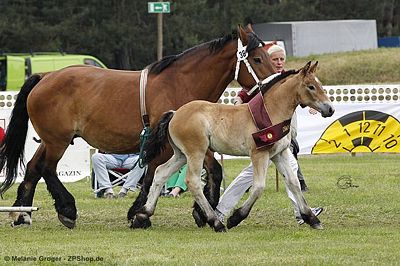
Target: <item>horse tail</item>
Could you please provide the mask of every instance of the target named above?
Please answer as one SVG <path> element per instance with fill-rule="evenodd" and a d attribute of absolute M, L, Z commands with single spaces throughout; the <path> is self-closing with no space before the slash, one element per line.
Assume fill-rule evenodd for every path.
<path fill-rule="evenodd" d="M 2 196 L 6 190 L 7 190 L 14 184 L 18 171 L 18 162 L 20 161 L 21 167 L 25 167 L 24 158 L 24 150 L 28 128 L 28 124 L 29 116 L 27 110 L 27 99 L 29 94 L 33 88 L 41 79 L 44 75 L 33 75 L 28 78 L 22 87 L 17 97 L 5 135 L 0 147 L 0 170 L 1 172 L 6 164 L 6 176 L 4 181 L 0 186 L 0 195 Z"/>
<path fill-rule="evenodd" d="M 167 141 L 168 135 L 168 127 L 170 122 L 174 115 L 175 111 L 168 111 L 163 114 L 155 128 L 152 132 L 144 146 L 143 163 L 147 164 L 150 162 L 164 150 Z"/>

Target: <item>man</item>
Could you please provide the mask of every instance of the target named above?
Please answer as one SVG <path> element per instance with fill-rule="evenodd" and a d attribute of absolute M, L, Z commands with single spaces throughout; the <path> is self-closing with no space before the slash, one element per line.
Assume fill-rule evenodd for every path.
<path fill-rule="evenodd" d="M 118 195 L 121 198 L 126 196 L 129 190 L 135 191 L 137 184 L 144 173 L 145 168 L 140 168 L 137 162 L 139 158 L 139 154 L 114 154 L 100 153 L 100 152 L 92 155 L 92 160 L 93 170 L 100 188 L 104 192 L 103 197 L 108 198 L 115 198 L 116 196 L 113 190 L 108 171 L 110 169 L 119 168 L 132 169 L 128 175 L 126 180 L 121 189 Z"/>

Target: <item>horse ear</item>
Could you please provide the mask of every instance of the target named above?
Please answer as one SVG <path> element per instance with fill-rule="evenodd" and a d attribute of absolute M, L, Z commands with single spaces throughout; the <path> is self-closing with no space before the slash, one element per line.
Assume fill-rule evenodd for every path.
<path fill-rule="evenodd" d="M 311 66 L 310 71 L 311 73 L 315 73 L 318 65 L 318 61 L 316 61 L 314 65 Z"/>
<path fill-rule="evenodd" d="M 250 23 L 249 22 L 246 26 L 246 31 L 249 32 L 254 33 L 254 31 L 252 27 L 252 24 Z"/>
<path fill-rule="evenodd" d="M 309 61 L 302 69 L 301 67 L 301 72 L 303 76 L 306 76 L 308 73 L 310 69 L 311 61 Z"/>
<path fill-rule="evenodd" d="M 248 39 L 247 34 L 243 27 L 239 24 L 237 28 L 238 34 L 239 32 L 239 37 L 243 44 L 243 46 L 246 46 L 248 43 Z"/>

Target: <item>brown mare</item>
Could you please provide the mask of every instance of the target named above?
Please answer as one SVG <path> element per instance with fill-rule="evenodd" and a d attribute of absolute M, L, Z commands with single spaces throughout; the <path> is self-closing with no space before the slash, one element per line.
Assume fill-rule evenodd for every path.
<path fill-rule="evenodd" d="M 201 189 L 200 175 L 205 155 L 208 149 L 225 154 L 240 156 L 250 156 L 254 168 L 253 185 L 248 198 L 240 208 L 236 210 L 228 220 L 228 228 L 234 227 L 247 217 L 252 207 L 264 190 L 266 174 L 269 158 L 273 161 L 283 176 L 287 187 L 294 196 L 301 215 L 305 222 L 317 229 L 322 229 L 320 222 L 308 206 L 304 198 L 296 175 L 290 166 L 288 158 L 290 154 L 289 146 L 290 142 L 289 125 L 295 109 L 299 104 L 309 106 L 317 110 L 325 117 L 333 115 L 334 109 L 323 89 L 321 84 L 315 76 L 317 64 L 311 65 L 310 61 L 306 66 L 297 71 L 292 70 L 278 76 L 261 89 L 263 95 L 260 102 L 266 109 L 273 126 L 289 120 L 286 129 L 281 129 L 287 134 L 263 148 L 257 148 L 251 133 L 259 131 L 254 123 L 247 104 L 236 106 L 223 105 L 204 101 L 193 101 L 179 108 L 176 112 L 172 111 L 165 113 L 156 129 L 145 146 L 145 159 L 150 159 L 159 153 L 168 138 L 174 152 L 174 156 L 164 164 L 159 166 L 156 170 L 154 180 L 149 193 L 147 202 L 142 209 L 138 212 L 132 224 L 133 228 L 145 228 L 151 226 L 150 218 L 154 213 L 155 207 L 162 187 L 169 176 L 187 162 L 188 166 L 186 177 L 186 181 L 188 188 L 206 216 L 208 224 L 217 232 L 225 231 L 225 226 L 217 217 L 212 207 L 207 201 Z M 276 131 L 271 131 L 271 138 Z"/>
<path fill-rule="evenodd" d="M 48 189 L 55 201 L 55 207 L 60 221 L 69 228 L 74 228 L 77 217 L 77 212 L 74 198 L 59 180 L 56 171 L 57 164 L 74 138 L 81 137 L 94 147 L 110 153 L 129 153 L 138 152 L 140 147 L 139 135 L 143 129 L 141 112 L 139 87 L 141 72 L 113 70 L 84 66 L 73 66 L 61 70 L 30 77 L 23 86 L 16 101 L 6 135 L 0 151 L 0 170 L 6 166 L 6 178 L 0 189 L 1 195 L 13 184 L 18 168 L 18 162 L 23 160 L 25 142 L 29 118 L 42 141 L 34 155 L 27 165 L 24 180 L 19 186 L 17 198 L 13 206 L 31 206 L 36 186 L 40 178 L 44 178 Z M 240 84 L 247 87 L 253 87 L 275 71 L 262 47 L 263 43 L 251 30 L 239 26 L 234 32 L 221 38 L 194 47 L 178 55 L 166 57 L 148 67 L 149 72 L 146 90 L 146 104 L 150 125 L 154 126 L 165 111 L 174 110 L 193 100 L 199 99 L 216 102 L 237 73 L 237 79 Z M 136 212 L 145 202 L 148 190 L 152 182 L 154 170 L 159 164 L 165 162 L 172 154 L 171 150 L 151 163 L 140 194 L 128 212 L 128 219 L 132 219 Z M 31 213 L 16 212 L 10 214 L 14 221 L 14 225 L 31 222 Z M 217 173 L 222 171 L 215 159 L 207 169 L 217 166 Z M 210 199 L 214 207 L 218 202 L 218 198 Z M 221 175 L 213 179 L 223 179 Z"/>

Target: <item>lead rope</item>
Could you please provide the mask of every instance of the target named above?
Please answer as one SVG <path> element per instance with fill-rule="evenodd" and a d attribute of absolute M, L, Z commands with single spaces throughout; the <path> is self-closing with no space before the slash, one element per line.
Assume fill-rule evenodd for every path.
<path fill-rule="evenodd" d="M 140 80 L 140 107 L 142 118 L 142 122 L 144 127 L 141 133 L 140 134 L 140 147 L 139 158 L 137 162 L 134 164 L 138 163 L 140 168 L 143 168 L 147 166 L 147 165 L 143 163 L 143 160 L 144 146 L 151 133 L 151 129 L 149 121 L 149 117 L 147 113 L 145 99 L 145 92 L 147 83 L 148 69 L 146 68 L 141 71 Z M 147 167 L 146 170 L 147 172 Z"/>

